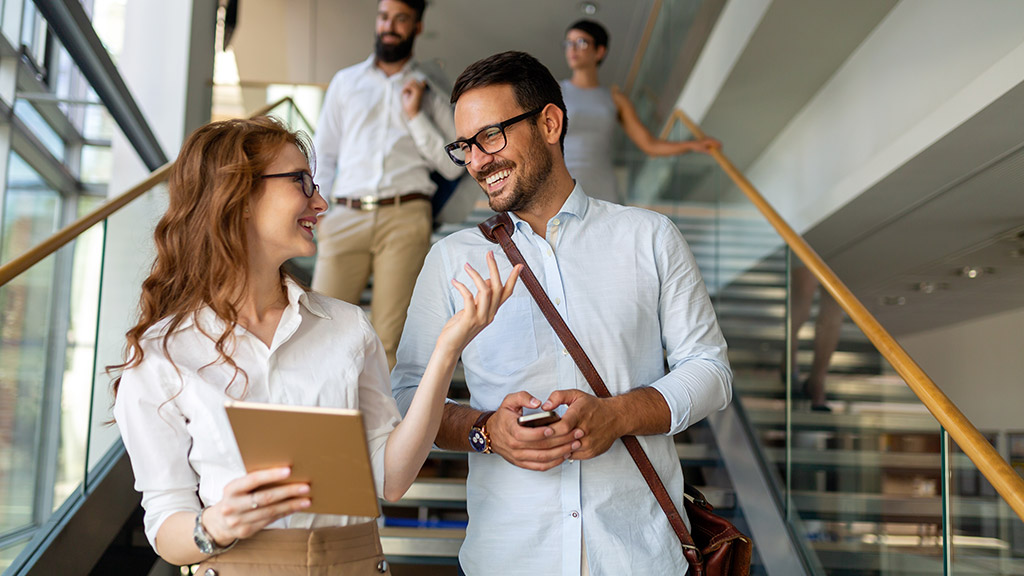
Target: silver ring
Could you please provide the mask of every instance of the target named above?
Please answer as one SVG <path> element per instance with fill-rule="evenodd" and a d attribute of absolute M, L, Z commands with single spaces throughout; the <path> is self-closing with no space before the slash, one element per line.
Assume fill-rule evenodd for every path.
<path fill-rule="evenodd" d="M 259 504 L 255 493 L 251 493 L 251 510 L 255 510 L 259 508 Z"/>

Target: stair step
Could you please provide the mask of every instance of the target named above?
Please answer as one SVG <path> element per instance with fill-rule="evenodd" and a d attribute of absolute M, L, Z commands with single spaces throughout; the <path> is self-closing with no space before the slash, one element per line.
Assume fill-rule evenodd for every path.
<path fill-rule="evenodd" d="M 417 528 L 391 527 L 386 526 L 380 529 L 381 542 L 385 556 L 392 562 L 405 563 L 415 563 L 420 562 L 435 563 L 440 559 L 449 559 L 451 564 L 456 564 L 459 550 L 465 537 L 465 529 Z"/>
<path fill-rule="evenodd" d="M 804 521 L 811 519 L 847 522 L 881 522 L 923 524 L 939 524 L 942 520 L 942 504 L 940 496 L 912 496 L 870 493 L 828 492 L 795 490 L 791 492 L 795 508 Z M 1010 519 L 1011 513 L 1002 505 L 997 497 L 984 498 L 957 496 L 956 521 L 1005 518 Z"/>
<path fill-rule="evenodd" d="M 939 433 L 939 424 L 930 413 L 913 411 L 880 411 L 874 412 L 850 413 L 837 413 L 793 411 L 791 421 L 793 429 L 799 431 L 811 430 L 828 431 L 853 431 L 891 434 L 906 433 Z M 749 402 L 745 402 L 749 419 L 755 429 L 778 428 L 785 426 L 785 411 L 781 401 L 772 401 L 776 405 L 769 409 L 752 409 Z M 877 405 L 878 409 L 892 406 Z"/>
<path fill-rule="evenodd" d="M 920 400 L 898 375 L 854 375 L 830 373 L 827 378 L 826 387 L 828 398 L 836 400 L 920 404 Z M 784 398 L 786 391 L 784 384 L 780 381 L 778 371 L 761 371 L 759 372 L 737 372 L 734 381 L 734 389 L 745 397 Z"/>

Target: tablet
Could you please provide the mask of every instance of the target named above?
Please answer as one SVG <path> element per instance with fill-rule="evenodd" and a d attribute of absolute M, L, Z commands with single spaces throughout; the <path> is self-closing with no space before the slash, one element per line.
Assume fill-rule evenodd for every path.
<path fill-rule="evenodd" d="M 302 512 L 373 517 L 380 516 L 362 415 L 359 410 L 236 402 L 227 402 L 225 408 L 247 472 L 290 465 L 293 474 L 284 482 L 309 482 L 311 506 Z"/>

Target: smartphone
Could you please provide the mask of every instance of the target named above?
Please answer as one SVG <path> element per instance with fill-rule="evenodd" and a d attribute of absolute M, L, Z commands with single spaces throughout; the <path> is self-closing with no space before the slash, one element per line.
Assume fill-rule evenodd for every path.
<path fill-rule="evenodd" d="M 523 426 L 530 427 L 537 427 L 550 425 L 560 420 L 560 416 L 556 413 L 552 411 L 540 411 L 538 412 L 518 417 L 518 423 Z"/>

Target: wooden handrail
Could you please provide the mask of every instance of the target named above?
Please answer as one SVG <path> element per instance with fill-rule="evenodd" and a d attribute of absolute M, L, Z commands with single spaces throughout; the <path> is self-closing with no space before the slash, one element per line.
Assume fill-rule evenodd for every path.
<path fill-rule="evenodd" d="M 714 148 L 709 153 L 776 230 L 793 252 L 811 271 L 909 386 L 940 424 L 950 435 L 1020 518 L 1024 521 L 1024 481 L 959 409 L 937 386 L 845 285 L 800 235 L 796 233 L 724 154 L 719 148 Z M 661 137 L 666 138 L 676 121 L 682 122 L 695 138 L 702 139 L 707 136 L 682 110 L 675 109 Z"/>
<path fill-rule="evenodd" d="M 643 60 L 661 9 L 662 0 L 655 0 L 650 10 L 648 20 L 634 56 L 626 81 L 624 85 L 623 93 L 627 95 L 631 93 L 634 83 L 639 73 L 640 66 Z"/>
<path fill-rule="evenodd" d="M 116 197 L 102 204 L 98 208 L 69 224 L 23 254 L 0 267 L 0 286 L 4 285 L 77 237 L 86 230 L 109 217 L 120 209 L 157 185 L 167 180 L 173 161 L 153 171 L 145 180 Z M 268 104 L 255 111 L 250 117 L 264 115 L 278 106 L 287 102 L 294 103 L 290 97 L 284 97 L 273 103 Z M 306 124 L 310 125 L 299 111 L 300 116 Z"/>

